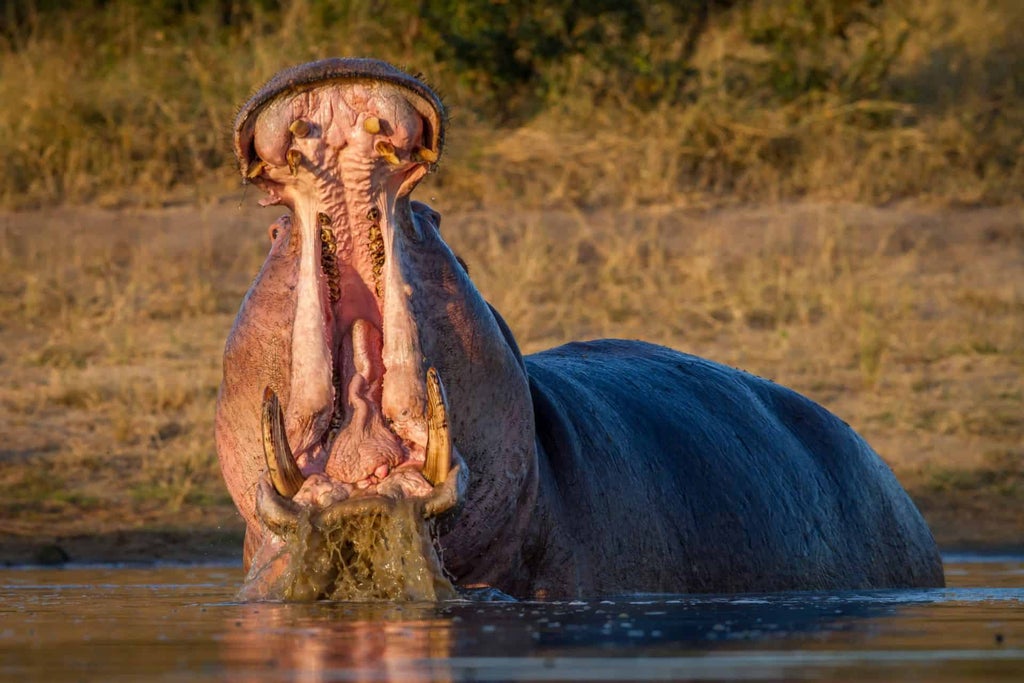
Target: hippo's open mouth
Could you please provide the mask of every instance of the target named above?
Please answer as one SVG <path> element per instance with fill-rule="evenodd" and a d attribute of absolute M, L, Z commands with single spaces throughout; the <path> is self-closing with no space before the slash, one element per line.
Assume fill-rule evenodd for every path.
<path fill-rule="evenodd" d="M 282 386 L 267 386 L 262 405 L 263 444 L 270 476 L 262 484 L 256 500 L 259 515 L 274 531 L 287 527 L 300 506 L 330 516 L 402 498 L 422 499 L 428 517 L 454 507 L 465 488 L 465 467 L 450 441 L 448 408 L 441 377 L 424 359 L 413 309 L 414 287 L 403 275 L 403 264 L 412 257 L 406 244 L 417 242 L 419 218 L 411 211 L 396 211 L 396 205 L 437 162 L 443 143 L 444 109 L 435 95 L 416 80 L 379 62 L 334 58 L 280 73 L 241 109 L 235 125 L 235 151 L 244 177 L 268 193 L 263 205 L 283 204 L 291 209 L 293 217 L 280 219 L 271 230 L 272 250 L 292 264 L 286 290 L 295 314 L 291 334 L 290 368 L 284 370 Z"/>

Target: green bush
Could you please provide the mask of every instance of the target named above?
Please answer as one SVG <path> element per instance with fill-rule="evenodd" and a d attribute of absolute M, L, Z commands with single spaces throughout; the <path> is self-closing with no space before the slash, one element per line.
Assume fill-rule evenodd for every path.
<path fill-rule="evenodd" d="M 882 0 L 790 0 L 786 2 L 750 3 L 741 10 L 743 32 L 752 43 L 766 48 L 771 56 L 760 64 L 759 80 L 783 100 L 790 100 L 819 91 L 837 93 L 851 98 L 877 95 L 910 34 L 906 23 L 891 32 L 881 19 Z"/>

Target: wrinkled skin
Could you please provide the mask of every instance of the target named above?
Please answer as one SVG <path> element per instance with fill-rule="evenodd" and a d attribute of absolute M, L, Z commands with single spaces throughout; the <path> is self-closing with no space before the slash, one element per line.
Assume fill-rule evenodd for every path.
<path fill-rule="evenodd" d="M 610 340 L 568 345 L 523 359 L 505 323 L 481 296 L 439 233 L 439 215 L 408 197 L 442 152 L 445 120 L 441 103 L 424 84 L 379 61 L 334 59 L 305 65 L 278 74 L 243 107 L 236 121 L 236 152 L 243 175 L 292 212 L 272 225 L 270 253 L 242 305 L 228 340 L 216 424 L 218 453 L 225 481 L 247 525 L 245 561 L 252 569 L 248 596 L 260 597 L 263 583 L 293 562 L 285 546 L 295 514 L 330 516 L 383 498 L 416 500 L 434 526 L 445 572 L 460 586 L 488 586 L 516 596 L 590 596 L 626 592 L 746 591 L 943 585 L 941 564 L 932 536 L 912 502 L 880 458 L 842 421 L 796 393 L 742 372 L 654 345 Z M 268 419 L 268 395 L 282 405 L 277 445 L 265 448 Z"/>

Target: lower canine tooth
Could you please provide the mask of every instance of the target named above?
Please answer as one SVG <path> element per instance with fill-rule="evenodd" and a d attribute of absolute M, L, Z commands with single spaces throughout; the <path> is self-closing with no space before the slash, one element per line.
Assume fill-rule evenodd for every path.
<path fill-rule="evenodd" d="M 283 414 L 278 397 L 273 390 L 267 387 L 264 393 L 261 415 L 262 434 L 264 454 L 271 481 L 274 487 L 281 496 L 290 499 L 297 493 L 305 481 L 305 477 L 295 461 L 287 441 Z"/>
<path fill-rule="evenodd" d="M 432 485 L 437 486 L 444 482 L 451 467 L 452 451 L 449 428 L 447 399 L 439 376 L 435 368 L 430 367 L 426 376 L 427 406 L 427 441 L 423 475 Z"/>
<path fill-rule="evenodd" d="M 291 175 L 295 175 L 303 159 L 302 154 L 298 149 L 290 149 L 286 154 L 286 159 Z"/>

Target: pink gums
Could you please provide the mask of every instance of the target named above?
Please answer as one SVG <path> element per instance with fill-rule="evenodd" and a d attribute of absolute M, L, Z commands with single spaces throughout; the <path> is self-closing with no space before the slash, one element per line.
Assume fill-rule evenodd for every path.
<path fill-rule="evenodd" d="M 299 278 L 294 292 L 296 307 L 292 336 L 291 391 L 285 419 L 288 438 L 307 480 L 295 501 L 321 504 L 345 498 L 356 491 L 420 497 L 432 489 L 420 474 L 426 441 L 423 358 L 409 300 L 414 291 L 401 275 L 401 243 L 396 238 L 395 205 L 427 171 L 412 155 L 423 136 L 423 118 L 399 94 L 376 83 L 332 84 L 283 96 L 265 106 L 255 125 L 255 150 L 265 164 L 256 181 L 269 192 L 268 204 L 282 203 L 292 208 L 299 245 Z M 322 229 L 329 229 L 334 241 L 333 273 L 324 267 Z M 381 232 L 376 246 L 370 238 L 371 229 Z"/>

